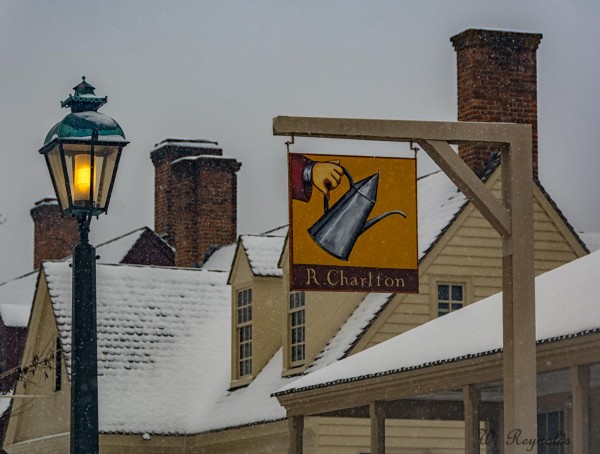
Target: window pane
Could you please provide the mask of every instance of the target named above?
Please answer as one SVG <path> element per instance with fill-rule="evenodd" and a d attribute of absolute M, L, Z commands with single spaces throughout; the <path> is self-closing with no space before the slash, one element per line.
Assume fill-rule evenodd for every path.
<path fill-rule="evenodd" d="M 452 311 L 458 310 L 462 308 L 463 306 L 463 304 L 461 303 L 452 303 L 451 308 L 452 306 Z"/>
<path fill-rule="evenodd" d="M 441 300 L 449 300 L 449 285 L 439 285 L 438 288 L 438 299 Z"/>
<path fill-rule="evenodd" d="M 463 286 L 461 285 L 453 285 L 452 288 L 452 300 L 455 301 L 463 301 Z"/>
<path fill-rule="evenodd" d="M 438 306 L 438 316 L 441 316 L 447 314 L 449 311 L 449 303 L 439 303 Z"/>

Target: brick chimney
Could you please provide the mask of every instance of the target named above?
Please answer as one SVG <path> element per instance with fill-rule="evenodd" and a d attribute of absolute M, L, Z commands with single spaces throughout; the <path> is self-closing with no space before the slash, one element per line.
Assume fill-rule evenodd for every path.
<path fill-rule="evenodd" d="M 155 149 L 151 153 L 151 158 L 155 168 L 155 231 L 175 247 L 175 265 L 185 267 L 201 265 L 212 248 L 236 242 L 237 236 L 237 172 L 242 166 L 236 159 L 224 157 L 222 149 L 218 147 L 218 143 L 203 140 L 167 139 L 155 145 Z"/>
<path fill-rule="evenodd" d="M 42 262 L 46 260 L 55 260 L 64 258 L 71 255 L 74 247 L 79 241 L 79 234 L 77 222 L 75 218 L 68 216 L 62 217 L 60 209 L 57 200 L 52 198 L 45 198 L 35 203 L 35 206 L 29 211 L 34 222 L 34 268 L 39 268 Z"/>
<path fill-rule="evenodd" d="M 534 178 L 538 177 L 538 144 L 536 52 L 542 38 L 542 34 L 470 29 L 450 38 L 457 55 L 458 121 L 527 123 L 533 125 L 533 168 Z M 479 172 L 489 159 L 490 153 L 497 150 L 497 146 L 470 145 L 459 147 L 459 154 L 463 159 L 475 172 Z"/>

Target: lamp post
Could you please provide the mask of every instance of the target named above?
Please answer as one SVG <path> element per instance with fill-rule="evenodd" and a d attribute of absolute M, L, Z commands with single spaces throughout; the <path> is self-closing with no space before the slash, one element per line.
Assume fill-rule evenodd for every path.
<path fill-rule="evenodd" d="M 83 79 L 74 89 L 74 93 L 61 103 L 61 107 L 69 107 L 71 112 L 52 128 L 47 135 L 43 146 L 39 151 L 45 158 L 62 214 L 77 217 L 81 242 L 73 249 L 71 377 L 71 415 L 70 454 L 99 454 L 98 421 L 97 348 L 96 314 L 95 249 L 89 242 L 88 236 L 91 219 L 107 211 L 121 152 L 127 143 L 123 131 L 116 121 L 96 110 L 107 102 L 107 97 L 96 96 L 93 87 Z"/>

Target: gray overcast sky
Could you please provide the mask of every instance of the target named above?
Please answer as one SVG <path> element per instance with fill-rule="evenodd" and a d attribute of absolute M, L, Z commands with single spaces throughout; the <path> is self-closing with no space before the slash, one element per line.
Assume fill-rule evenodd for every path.
<path fill-rule="evenodd" d="M 0 212 L 7 220 L 0 228 L 0 282 L 31 270 L 33 231 L 29 210 L 38 199 L 54 195 L 45 165 L 38 151 L 48 130 L 69 112 L 59 106 L 84 74 L 100 95 L 108 95 L 109 103 L 100 110 L 119 121 L 131 143 L 125 150 L 108 214 L 92 224 L 92 239 L 97 243 L 144 225 L 153 226 L 153 168 L 148 154 L 155 143 L 170 136 L 217 140 L 226 154 L 243 162 L 239 177 L 239 233 L 259 232 L 288 222 L 284 138 L 271 136 L 272 117 L 279 115 L 300 115 L 427 120 L 456 120 L 455 54 L 448 38 L 468 28 L 490 28 L 544 33 L 538 56 L 538 88 L 540 139 L 540 179 L 577 230 L 600 231 L 600 164 L 599 91 L 597 79 L 600 72 L 600 3 L 596 0 L 533 0 L 525 1 L 449 0 L 360 1 L 344 0 L 310 1 L 295 0 L 243 1 L 51 1 L 0 0 Z M 293 151 L 377 153 L 407 155 L 407 145 L 323 141 L 303 139 Z M 434 167 L 423 153 L 419 155 L 421 173 Z"/>

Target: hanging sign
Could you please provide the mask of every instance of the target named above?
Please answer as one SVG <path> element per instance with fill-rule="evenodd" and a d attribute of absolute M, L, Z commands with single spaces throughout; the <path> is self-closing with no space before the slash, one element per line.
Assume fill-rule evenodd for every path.
<path fill-rule="evenodd" d="M 290 212 L 290 288 L 294 290 L 418 293 L 416 159 L 299 154 L 288 153 Z"/>

